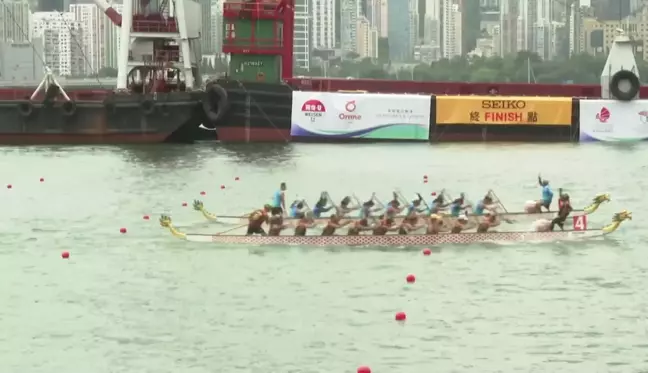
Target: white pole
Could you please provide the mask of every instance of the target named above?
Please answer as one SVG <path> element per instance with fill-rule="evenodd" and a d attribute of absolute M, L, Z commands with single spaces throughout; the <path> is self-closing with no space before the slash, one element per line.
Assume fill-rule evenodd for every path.
<path fill-rule="evenodd" d="M 121 28 L 118 61 L 118 65 L 117 90 L 123 90 L 127 89 L 127 85 L 128 63 L 131 40 L 131 34 L 133 14 L 133 4 L 132 0 L 124 0 L 123 5 L 122 21 Z"/>

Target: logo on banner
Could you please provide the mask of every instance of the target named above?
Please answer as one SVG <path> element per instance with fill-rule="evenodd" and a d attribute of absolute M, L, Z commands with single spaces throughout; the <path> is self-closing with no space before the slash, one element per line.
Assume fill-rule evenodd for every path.
<path fill-rule="evenodd" d="M 309 117 L 311 122 L 315 122 L 316 119 L 324 116 L 326 109 L 323 103 L 316 99 L 309 99 L 303 104 L 301 109 L 302 113 L 305 117 Z"/>
<path fill-rule="evenodd" d="M 355 100 L 351 100 L 353 101 L 349 101 L 344 105 L 346 113 L 340 113 L 339 115 L 339 119 L 348 121 L 361 120 L 362 116 L 358 114 L 354 114 L 354 113 L 357 108 L 357 106 Z"/>
<path fill-rule="evenodd" d="M 606 107 L 602 107 L 604 108 L 601 108 L 600 112 L 596 114 L 596 119 L 600 121 L 599 122 L 603 123 L 607 123 L 610 117 L 610 113 L 608 109 Z"/>

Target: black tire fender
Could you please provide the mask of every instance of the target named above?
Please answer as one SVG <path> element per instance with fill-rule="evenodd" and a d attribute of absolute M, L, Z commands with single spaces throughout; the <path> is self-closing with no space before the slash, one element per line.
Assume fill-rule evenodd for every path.
<path fill-rule="evenodd" d="M 636 97 L 640 90 L 640 83 L 639 79 L 636 74 L 629 70 L 621 70 L 616 73 L 611 77 L 609 85 L 609 90 L 613 97 L 621 101 L 631 101 Z M 631 86 L 628 91 L 622 91 L 620 88 L 620 83 L 625 80 L 629 82 Z"/>

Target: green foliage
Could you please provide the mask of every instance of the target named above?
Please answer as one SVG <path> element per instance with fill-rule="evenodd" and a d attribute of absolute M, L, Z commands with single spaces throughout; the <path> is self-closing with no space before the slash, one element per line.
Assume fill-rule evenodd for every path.
<path fill-rule="evenodd" d="M 357 60 L 331 62 L 327 72 L 328 77 L 346 78 L 347 77 L 371 79 L 389 79 L 427 81 L 470 82 L 527 82 L 530 75 L 530 80 L 539 83 L 559 83 L 596 84 L 600 83 L 600 76 L 604 66 L 606 58 L 586 54 L 576 55 L 567 60 L 561 61 L 542 61 L 537 54 L 528 52 L 521 52 L 516 55 L 504 57 L 456 57 L 451 60 L 444 59 L 428 64 L 420 64 L 413 67 L 396 69 L 387 64 L 381 64 L 368 58 Z M 299 71 L 299 75 L 319 77 L 324 76 L 322 69 L 313 65 L 310 71 Z M 644 79 L 648 78 L 648 62 L 639 59 L 638 64 L 640 76 Z"/>

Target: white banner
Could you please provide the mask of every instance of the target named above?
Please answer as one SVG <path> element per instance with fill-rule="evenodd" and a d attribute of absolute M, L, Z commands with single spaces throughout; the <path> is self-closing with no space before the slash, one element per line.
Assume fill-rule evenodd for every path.
<path fill-rule="evenodd" d="M 635 100 L 627 102 L 612 100 L 580 100 L 580 111 L 579 115 L 580 123 L 580 142 L 603 141 L 611 142 L 626 141 L 638 141 L 648 139 L 648 100 Z"/>
<path fill-rule="evenodd" d="M 298 137 L 357 138 L 408 140 L 429 140 L 431 96 L 418 95 L 355 93 L 313 92 L 293 91 L 291 136 Z"/>

